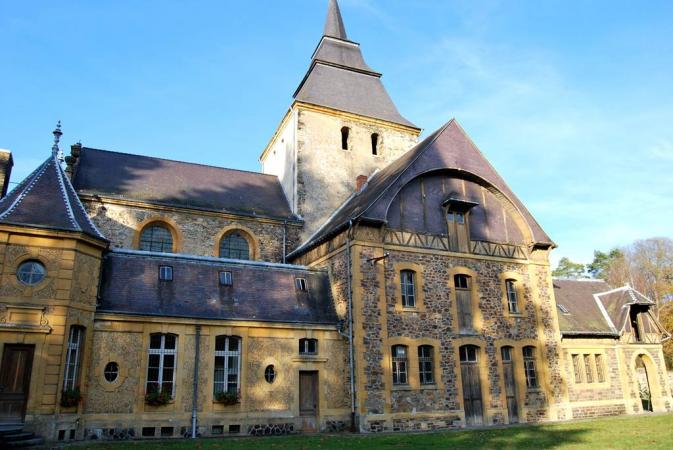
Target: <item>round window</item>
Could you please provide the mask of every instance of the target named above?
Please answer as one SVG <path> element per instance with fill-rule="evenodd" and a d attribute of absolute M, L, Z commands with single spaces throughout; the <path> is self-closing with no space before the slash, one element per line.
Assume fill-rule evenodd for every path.
<path fill-rule="evenodd" d="M 18 268 L 17 273 L 17 278 L 21 283 L 32 286 L 41 282 L 46 277 L 46 268 L 41 262 L 34 260 L 29 260 L 21 263 Z"/>
<path fill-rule="evenodd" d="M 112 383 L 118 378 L 119 372 L 119 367 L 117 363 L 115 362 L 110 362 L 108 363 L 107 363 L 104 369 L 104 376 L 107 382 Z"/>
<path fill-rule="evenodd" d="M 274 365 L 270 365 L 266 367 L 264 374 L 265 380 L 269 383 L 273 383 L 275 379 L 276 375 Z"/>

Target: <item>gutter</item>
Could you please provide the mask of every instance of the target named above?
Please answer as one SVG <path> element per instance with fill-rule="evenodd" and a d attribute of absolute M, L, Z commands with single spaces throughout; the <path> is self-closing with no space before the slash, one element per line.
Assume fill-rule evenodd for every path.
<path fill-rule="evenodd" d="M 346 237 L 347 263 L 348 270 L 347 275 L 348 303 L 348 311 L 349 333 L 348 337 L 349 341 L 349 355 L 350 377 L 351 416 L 351 433 L 356 431 L 355 419 L 356 417 L 355 390 L 355 377 L 354 356 L 353 333 L 354 322 L 353 311 L 352 284 L 352 271 L 351 248 L 351 236 L 353 221 L 350 220 Z"/>

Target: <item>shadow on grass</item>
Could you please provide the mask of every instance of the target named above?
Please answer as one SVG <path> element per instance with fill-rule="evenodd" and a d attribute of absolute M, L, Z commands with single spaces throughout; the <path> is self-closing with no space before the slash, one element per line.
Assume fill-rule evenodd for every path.
<path fill-rule="evenodd" d="M 590 429 L 580 428 L 565 430 L 551 429 L 545 426 L 522 426 L 518 427 L 438 433 L 370 435 L 307 435 L 290 437 L 202 439 L 194 441 L 186 440 L 153 442 L 149 441 L 90 446 L 95 450 L 108 449 L 117 450 L 121 448 L 166 449 L 199 449 L 256 450 L 261 448 L 279 450 L 304 450 L 321 449 L 325 450 L 420 449 L 551 449 L 563 446 L 589 444 L 585 438 Z"/>

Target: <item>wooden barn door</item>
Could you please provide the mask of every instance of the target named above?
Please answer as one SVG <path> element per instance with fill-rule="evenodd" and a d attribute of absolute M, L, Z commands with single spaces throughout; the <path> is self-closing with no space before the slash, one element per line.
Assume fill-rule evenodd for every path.
<path fill-rule="evenodd" d="M 318 423 L 317 419 L 318 413 L 318 395 L 319 391 L 318 384 L 318 371 L 299 371 L 299 392 L 300 414 L 302 418 L 302 431 L 318 431 Z"/>
<path fill-rule="evenodd" d="M 30 345 L 19 345 L 5 344 L 2 361 L 0 368 L 0 423 L 19 423 L 23 422 L 27 404 L 34 350 L 34 346 Z"/>
<path fill-rule="evenodd" d="M 518 410 L 517 394 L 514 373 L 513 348 L 508 346 L 501 348 L 504 381 L 507 407 L 508 413 L 509 423 L 519 423 Z"/>
<path fill-rule="evenodd" d="M 478 355 L 480 348 L 470 345 L 460 347 L 460 355 L 461 375 L 463 390 L 463 400 L 465 415 L 466 425 L 470 426 L 483 425 L 483 406 L 479 366 Z"/>

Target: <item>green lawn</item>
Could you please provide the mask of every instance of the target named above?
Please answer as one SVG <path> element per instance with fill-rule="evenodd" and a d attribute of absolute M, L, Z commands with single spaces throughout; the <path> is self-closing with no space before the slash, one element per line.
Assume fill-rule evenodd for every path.
<path fill-rule="evenodd" d="M 225 450 L 292 449 L 345 449 L 349 450 L 370 449 L 539 449 L 547 448 L 560 449 L 673 449 L 673 414 L 623 417 L 547 425 L 524 426 L 468 431 L 456 431 L 437 433 L 366 435 L 317 435 L 259 438 L 222 438 L 216 439 L 145 441 L 131 443 L 127 442 L 111 444 L 84 445 L 70 448 L 91 448 L 97 450 L 110 449 L 117 450 L 125 448 L 160 449 L 221 449 Z"/>

